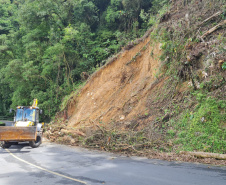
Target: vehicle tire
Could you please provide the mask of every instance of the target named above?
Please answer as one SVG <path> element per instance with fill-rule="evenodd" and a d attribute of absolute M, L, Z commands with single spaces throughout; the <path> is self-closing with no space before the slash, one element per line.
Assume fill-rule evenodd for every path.
<path fill-rule="evenodd" d="M 35 148 L 39 147 L 42 142 L 42 135 L 39 133 L 38 133 L 35 141 L 30 141 L 29 144 L 32 148 Z"/>
<path fill-rule="evenodd" d="M 2 142 L 1 145 L 2 148 L 10 148 L 11 144 L 8 142 Z"/>

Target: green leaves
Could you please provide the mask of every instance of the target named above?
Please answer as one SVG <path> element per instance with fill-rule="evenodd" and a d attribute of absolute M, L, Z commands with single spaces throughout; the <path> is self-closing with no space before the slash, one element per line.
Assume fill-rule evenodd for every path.
<path fill-rule="evenodd" d="M 79 32 L 79 31 L 74 28 L 70 25 L 64 29 L 65 34 L 64 32 L 64 34 L 63 41 L 61 42 L 65 43 L 69 41 L 75 40 L 76 39 Z"/>
<path fill-rule="evenodd" d="M 80 83 L 82 72 L 93 73 L 99 66 L 104 64 L 108 57 L 117 52 L 130 40 L 136 38 L 139 33 L 139 28 L 143 21 L 139 17 L 142 8 L 144 16 L 152 4 L 147 0 L 135 0 L 131 1 L 125 0 L 76 0 L 72 1 L 56 0 L 42 0 L 36 1 L 32 0 L 20 1 L 0 0 L 0 101 L 5 107 L 0 109 L 0 114 L 5 114 L 6 109 L 10 106 L 14 107 L 19 104 L 21 105 L 30 104 L 31 99 L 38 98 L 41 108 L 46 109 L 46 118 L 52 117 L 59 108 L 62 98 L 70 93 L 76 85 Z"/>
<path fill-rule="evenodd" d="M 225 70 L 226 70 L 226 62 L 224 62 L 222 66 L 222 69 Z"/>

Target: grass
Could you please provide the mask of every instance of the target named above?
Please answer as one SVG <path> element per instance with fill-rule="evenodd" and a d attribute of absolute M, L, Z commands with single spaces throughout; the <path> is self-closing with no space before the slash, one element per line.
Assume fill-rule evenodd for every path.
<path fill-rule="evenodd" d="M 0 126 L 5 126 L 5 123 L 1 122 L 0 121 Z"/>
<path fill-rule="evenodd" d="M 177 130 L 176 139 L 174 139 L 174 143 L 178 146 L 178 150 L 191 151 L 198 151 L 220 153 L 226 153 L 226 129 L 222 127 L 226 120 L 226 115 L 225 111 L 226 105 L 226 100 L 217 100 L 200 93 L 196 93 L 195 96 L 199 103 L 198 104 L 193 111 L 187 111 L 181 116 L 180 120 L 174 123 L 174 129 Z M 174 133 L 172 131 L 168 131 L 170 136 L 174 137 Z"/>

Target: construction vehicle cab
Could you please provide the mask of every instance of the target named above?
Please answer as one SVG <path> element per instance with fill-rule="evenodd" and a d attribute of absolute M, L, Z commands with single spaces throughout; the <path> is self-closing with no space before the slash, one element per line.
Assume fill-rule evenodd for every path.
<path fill-rule="evenodd" d="M 32 106 L 18 106 L 15 112 L 14 123 L 10 126 L 1 126 L 0 129 L 0 139 L 2 147 L 7 148 L 16 143 L 21 142 L 29 141 L 30 146 L 34 148 L 38 147 L 42 142 L 42 134 L 44 126 L 44 123 L 39 123 L 39 115 L 42 111 L 39 109 L 37 105 L 38 103 L 37 99 L 35 99 Z"/>
<path fill-rule="evenodd" d="M 38 107 L 17 107 L 15 119 L 15 126 L 21 127 L 32 126 L 36 126 L 39 121 L 39 111 Z"/>

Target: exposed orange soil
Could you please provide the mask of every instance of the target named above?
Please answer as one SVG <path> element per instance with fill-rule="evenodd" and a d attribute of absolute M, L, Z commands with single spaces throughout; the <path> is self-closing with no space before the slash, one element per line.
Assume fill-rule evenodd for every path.
<path fill-rule="evenodd" d="M 121 52 L 118 56 L 116 60 L 108 64 L 97 72 L 91 78 L 76 97 L 74 97 L 74 102 L 68 107 L 69 127 L 82 127 L 95 125 L 101 122 L 107 125 L 112 122 L 125 122 L 133 120 L 139 115 L 145 115 L 147 110 L 146 105 L 146 101 L 149 96 L 159 70 L 161 63 L 159 57 L 161 53 L 160 45 L 152 42 L 149 37 L 147 39 L 132 48 L 132 49 Z M 131 59 L 135 58 L 135 60 Z"/>

